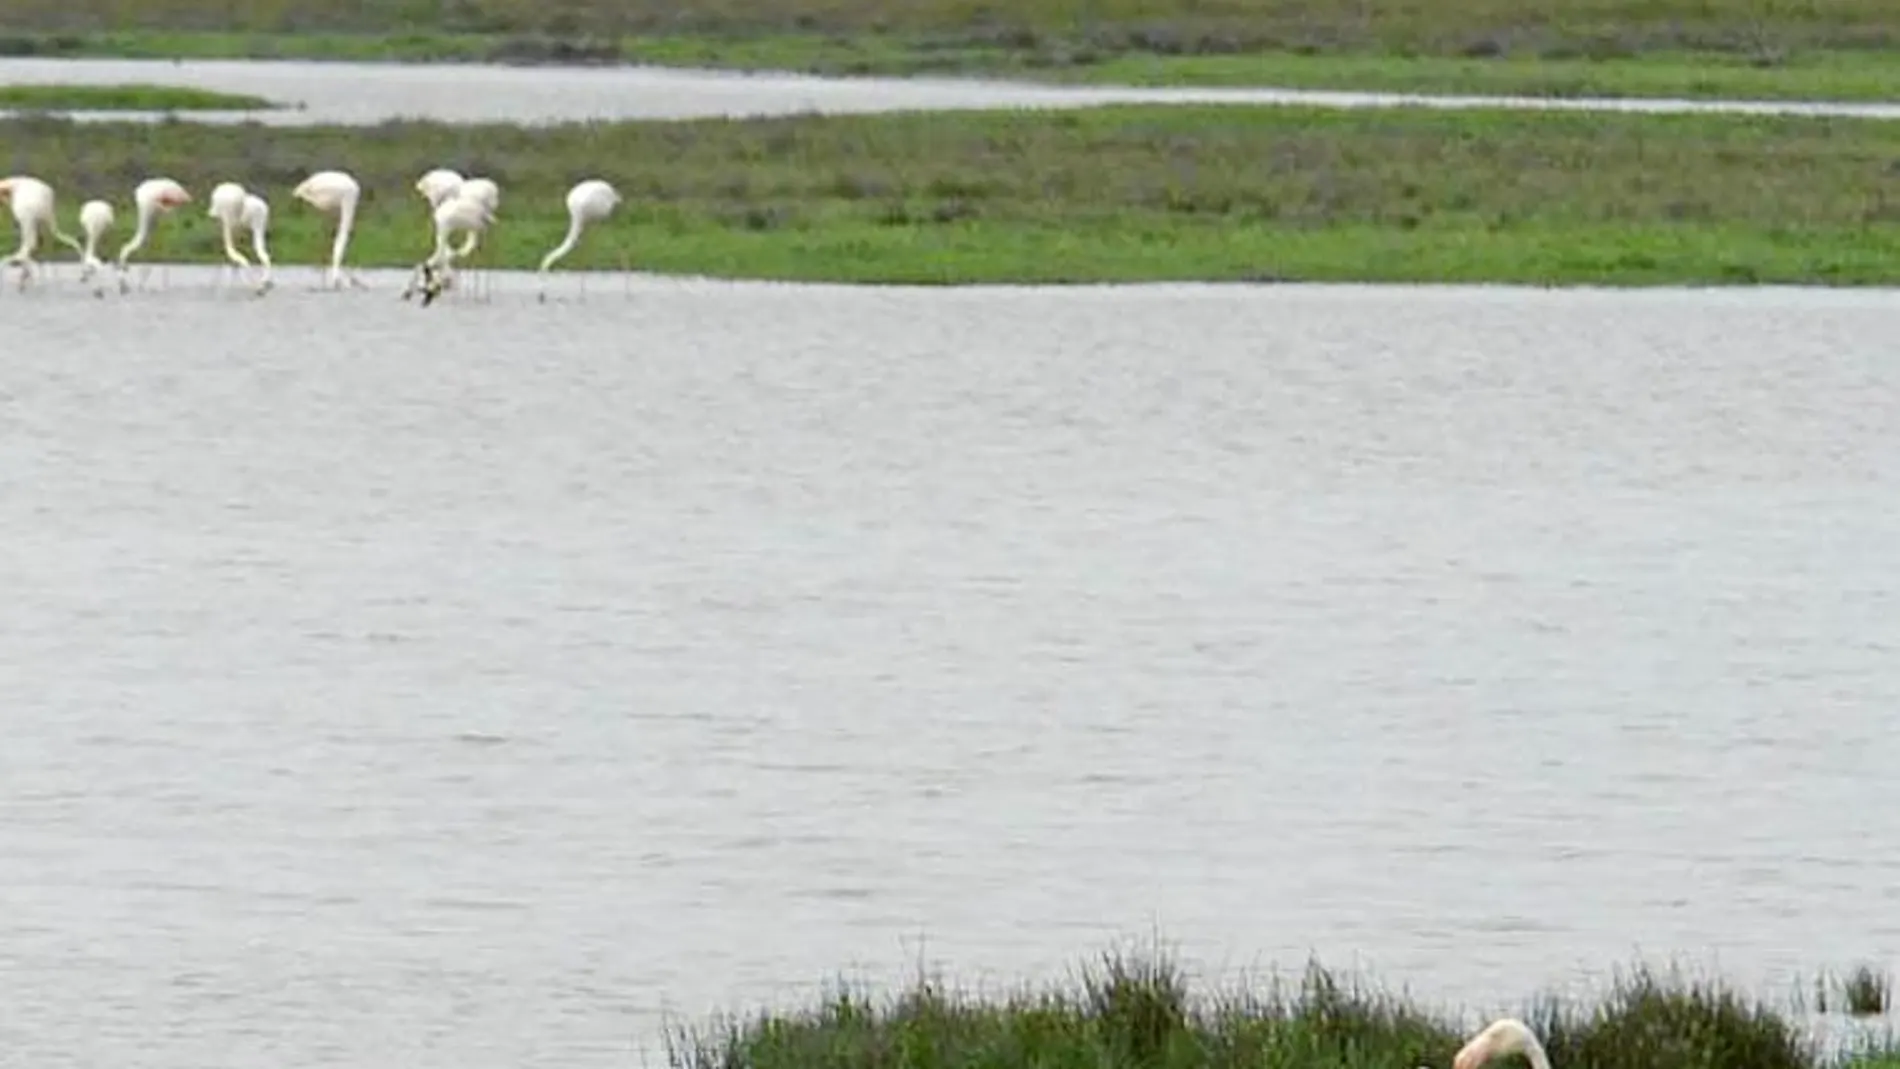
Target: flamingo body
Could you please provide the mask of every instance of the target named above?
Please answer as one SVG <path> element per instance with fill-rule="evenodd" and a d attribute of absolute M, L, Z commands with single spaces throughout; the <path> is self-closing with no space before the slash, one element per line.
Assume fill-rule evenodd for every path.
<path fill-rule="evenodd" d="M 1482 1069 L 1493 1060 L 1513 1054 L 1524 1054 L 1534 1069 L 1551 1069 L 1546 1051 L 1532 1030 L 1520 1019 L 1507 1017 L 1493 1021 L 1464 1044 L 1454 1057 L 1452 1069 Z"/>
<path fill-rule="evenodd" d="M 338 222 L 329 266 L 325 276 L 325 284 L 332 288 L 340 287 L 347 278 L 342 266 L 361 193 L 361 186 L 354 177 L 343 171 L 327 170 L 311 174 L 293 190 L 293 196 L 321 212 L 338 214 Z M 346 274 L 349 285 L 362 286 L 361 280 L 352 272 Z"/>
<path fill-rule="evenodd" d="M 241 227 L 250 230 L 253 249 L 258 261 L 259 274 L 254 291 L 261 295 L 271 287 L 271 261 L 265 240 L 270 216 L 268 203 L 236 182 L 224 182 L 215 187 L 210 196 L 208 215 L 220 223 L 225 253 L 231 264 L 239 270 L 249 272 L 251 263 L 235 246 L 234 239 L 236 230 Z"/>
<path fill-rule="evenodd" d="M 459 233 L 471 238 L 483 232 L 494 220 L 494 213 L 487 200 L 479 195 L 468 195 L 466 185 L 439 203 L 432 213 L 435 236 L 434 248 L 429 257 L 423 261 L 402 296 L 406 300 L 419 288 L 423 291 L 425 306 L 452 284 L 452 261 L 467 255 L 462 250 L 450 248 L 450 238 Z"/>
<path fill-rule="evenodd" d="M 497 183 L 485 177 L 465 179 L 454 192 L 454 196 L 480 204 L 487 210 L 491 224 L 499 206 L 500 192 Z M 456 251 L 457 258 L 467 259 L 475 249 L 481 233 L 485 231 L 485 227 L 465 229 L 465 240 Z"/>
<path fill-rule="evenodd" d="M 432 210 L 455 192 L 465 181 L 462 175 L 450 169 L 437 168 L 427 172 L 418 179 L 414 186 L 415 190 L 427 201 Z"/>
<path fill-rule="evenodd" d="M 183 186 L 171 178 L 159 177 L 143 181 L 134 189 L 134 202 L 137 214 L 137 224 L 134 235 L 121 247 L 116 258 L 121 293 L 131 288 L 127 276 L 129 260 L 133 254 L 145 245 L 158 218 L 191 201 L 191 197 Z"/>
<path fill-rule="evenodd" d="M 616 189 L 608 182 L 598 179 L 589 179 L 576 184 L 567 194 L 566 205 L 570 219 L 570 226 L 563 240 L 542 259 L 539 270 L 543 275 L 577 245 L 583 230 L 587 225 L 605 220 L 622 200 Z"/>
<path fill-rule="evenodd" d="M 82 265 L 80 275 L 82 281 L 89 279 L 105 268 L 106 264 L 98 255 L 98 247 L 102 238 L 115 222 L 115 214 L 111 204 L 104 200 L 94 199 L 86 202 L 80 207 L 79 220 L 84 239 L 81 255 Z M 103 290 L 98 290 L 99 295 L 103 295 Z"/>
<path fill-rule="evenodd" d="M 43 231 L 77 251 L 82 250 L 79 242 L 57 228 L 54 190 L 45 181 L 29 176 L 12 176 L 0 180 L 0 199 L 8 202 L 20 233 L 20 247 L 0 264 L 20 267 L 19 287 L 24 289 L 37 261 L 33 258 Z"/>

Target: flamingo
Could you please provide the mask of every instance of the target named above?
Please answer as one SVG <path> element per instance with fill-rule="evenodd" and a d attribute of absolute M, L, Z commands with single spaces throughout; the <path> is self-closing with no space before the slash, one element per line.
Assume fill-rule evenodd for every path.
<path fill-rule="evenodd" d="M 491 213 L 498 209 L 500 192 L 497 182 L 485 177 L 465 178 L 458 172 L 444 168 L 436 168 L 425 173 L 414 183 L 414 189 L 435 209 L 452 196 L 466 195 L 486 205 Z M 472 230 L 467 232 L 465 240 L 456 252 L 458 258 L 466 259 L 475 247 L 478 235 Z"/>
<path fill-rule="evenodd" d="M 449 238 L 458 232 L 471 236 L 485 230 L 495 219 L 493 209 L 480 196 L 469 196 L 459 191 L 440 203 L 433 212 L 435 243 L 432 253 L 418 266 L 415 274 L 401 296 L 405 301 L 420 288 L 423 293 L 425 307 L 452 285 L 452 262 L 460 255 L 449 247 Z"/>
<path fill-rule="evenodd" d="M 496 182 L 484 177 L 466 179 L 454 191 L 455 196 L 471 199 L 484 206 L 491 217 L 499 208 L 500 191 Z M 467 259 L 474 250 L 480 233 L 480 229 L 470 229 L 466 232 L 464 243 L 455 251 L 458 259 Z"/>
<path fill-rule="evenodd" d="M 80 274 L 81 282 L 92 278 L 96 272 L 103 271 L 106 265 L 97 254 L 98 243 L 115 221 L 115 211 L 107 201 L 95 199 L 85 202 L 80 208 L 79 219 L 85 242 L 81 253 L 82 263 Z M 95 289 L 95 295 L 103 298 L 104 290 L 103 285 Z"/>
<path fill-rule="evenodd" d="M 608 182 L 598 179 L 588 179 L 577 184 L 567 193 L 566 204 L 570 219 L 570 226 L 562 242 L 542 259 L 539 270 L 544 277 L 551 267 L 570 252 L 577 244 L 583 229 L 587 224 L 601 221 L 608 217 L 621 199 L 616 189 Z M 541 297 L 545 301 L 545 287 Z"/>
<path fill-rule="evenodd" d="M 1472 1037 L 1456 1054 L 1452 1069 L 1481 1069 L 1494 1059 L 1516 1053 L 1525 1054 L 1533 1069 L 1551 1069 L 1547 1053 L 1533 1032 L 1522 1020 L 1515 1018 L 1503 1018 L 1494 1021 Z"/>
<path fill-rule="evenodd" d="M 426 172 L 416 181 L 414 188 L 428 203 L 432 210 L 453 193 L 465 182 L 463 176 L 454 170 L 438 168 Z"/>
<path fill-rule="evenodd" d="M 116 259 L 121 293 L 129 292 L 130 286 L 127 275 L 129 258 L 146 243 L 156 218 L 191 201 L 190 195 L 180 184 L 170 178 L 158 177 L 141 182 L 134 191 L 134 200 L 137 211 L 137 226 L 133 237 L 120 249 Z"/>
<path fill-rule="evenodd" d="M 55 199 L 52 187 L 43 181 L 29 176 L 14 176 L 0 180 L 0 200 L 9 201 L 22 240 L 17 250 L 0 264 L 20 267 L 19 289 L 24 290 L 36 262 L 33 258 L 42 230 L 79 252 L 82 247 L 75 239 L 58 229 L 55 211 Z"/>
<path fill-rule="evenodd" d="M 270 214 L 268 203 L 236 182 L 224 182 L 215 187 L 210 195 L 208 215 L 220 222 L 226 256 L 234 267 L 248 271 L 251 263 L 235 247 L 233 239 L 235 229 L 242 225 L 251 231 L 254 252 L 257 257 L 260 270 L 255 292 L 261 296 L 271 288 L 271 259 L 265 242 Z"/>
<path fill-rule="evenodd" d="M 344 171 L 329 170 L 313 173 L 295 188 L 292 195 L 320 211 L 338 213 L 338 222 L 330 264 L 325 276 L 325 285 L 334 288 L 339 287 L 345 279 L 342 263 L 347 248 L 361 189 L 356 179 Z M 363 284 L 353 271 L 347 274 L 347 282 L 360 288 Z"/>
<path fill-rule="evenodd" d="M 435 208 L 459 189 L 465 180 L 459 172 L 445 168 L 436 168 L 428 171 L 418 178 L 413 187 L 418 194 L 426 201 L 432 215 Z"/>

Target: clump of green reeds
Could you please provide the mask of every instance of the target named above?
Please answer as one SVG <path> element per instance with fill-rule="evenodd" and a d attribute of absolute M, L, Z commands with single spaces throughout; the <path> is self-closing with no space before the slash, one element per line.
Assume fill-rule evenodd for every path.
<path fill-rule="evenodd" d="M 1554 1066 L 1579 1069 L 1813 1069 L 1819 1057 L 1789 1018 L 1712 980 L 1686 979 L 1674 972 L 1665 978 L 1644 967 L 1619 980 L 1603 1003 L 1590 1007 L 1566 1006 L 1547 999 L 1526 1018 L 1543 1039 Z"/>
<path fill-rule="evenodd" d="M 1815 981 L 1815 1008 L 1819 1013 L 1842 1012 L 1855 1017 L 1883 1016 L 1892 1006 L 1891 982 L 1888 977 L 1863 964 L 1844 976 L 1821 975 Z"/>
<path fill-rule="evenodd" d="M 841 991 L 810 1010 L 669 1029 L 665 1053 L 673 1069 L 1109 1069 L 1415 1069 L 1447 1069 L 1463 1038 L 1461 1027 L 1396 996 L 1342 981 L 1315 962 L 1296 984 L 1194 997 L 1181 967 L 1167 954 L 1114 952 L 1082 970 L 1079 984 L 983 999 L 951 992 L 937 979 L 921 979 L 907 991 L 883 1001 Z M 1589 1006 L 1542 999 L 1524 1016 L 1546 1045 L 1555 1069 L 1819 1069 L 1824 1060 L 1791 1020 L 1716 983 L 1639 970 L 1617 982 L 1609 996 Z"/>

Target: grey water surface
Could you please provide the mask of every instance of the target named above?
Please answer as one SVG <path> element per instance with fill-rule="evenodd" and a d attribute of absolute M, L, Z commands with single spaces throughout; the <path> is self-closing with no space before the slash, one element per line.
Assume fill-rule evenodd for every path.
<path fill-rule="evenodd" d="M 1356 108 L 1401 106 L 1678 113 L 1708 112 L 1900 119 L 1900 103 L 1508 97 L 1409 94 L 1269 88 L 1057 86 L 961 78 L 832 78 L 777 72 L 754 73 L 633 66 L 590 68 L 227 60 L 95 60 L 0 58 L 0 84 L 75 84 L 152 83 L 258 95 L 293 107 L 271 111 L 184 113 L 193 122 L 261 122 L 269 125 L 372 124 L 402 117 L 459 122 L 551 123 L 604 119 L 655 119 L 988 108 L 1068 108 L 1120 103 L 1276 104 Z M 101 120 L 160 117 L 122 112 L 74 113 Z"/>
<path fill-rule="evenodd" d="M 1894 964 L 1900 947 L 1900 568 L 1900 359 L 1894 291 L 1568 291 L 1271 286 L 912 290 L 565 276 L 539 304 L 531 281 L 504 275 L 425 311 L 395 299 L 393 274 L 356 293 L 315 293 L 303 268 L 263 300 L 217 291 L 213 272 L 168 268 L 131 296 L 96 300 L 70 280 L 0 298 L 0 690 L 8 719 L 0 757 L 0 1042 L 21 1065 L 598 1067 L 652 1063 L 663 1022 L 803 1001 L 837 975 L 893 987 L 922 960 L 971 985 L 1057 979 L 1096 951 L 1158 931 L 1207 976 L 1301 967 L 1309 954 L 1450 1007 L 1513 1009 L 1537 990 L 1590 988 L 1631 960 L 1680 960 L 1776 997 L 1819 968 Z"/>

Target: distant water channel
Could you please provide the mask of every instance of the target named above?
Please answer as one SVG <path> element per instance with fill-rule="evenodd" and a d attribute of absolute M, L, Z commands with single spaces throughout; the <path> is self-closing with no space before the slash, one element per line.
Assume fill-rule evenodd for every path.
<path fill-rule="evenodd" d="M 1900 962 L 1900 568 L 1898 295 L 1783 290 L 1614 292 L 1275 286 L 920 290 L 568 278 L 545 306 L 521 278 L 424 312 L 394 299 L 392 275 L 364 294 L 315 294 L 296 268 L 265 301 L 219 294 L 208 272 L 168 269 L 164 289 L 99 302 L 72 285 L 1 297 L 0 597 L 0 954 L 9 1056 L 30 1066 L 377 1065 L 586 1069 L 648 1064 L 663 1021 L 801 1000 L 838 975 L 890 986 L 924 960 L 973 985 L 1053 978 L 1114 941 L 1159 931 L 1208 974 L 1299 968 L 1310 953 L 1448 1005 L 1500 1010 L 1543 988 L 1585 989 L 1636 956 L 1682 960 L 1779 998 L 1817 968 Z"/>
<path fill-rule="evenodd" d="M 1211 103 L 1304 104 L 1354 108 L 1406 106 L 1801 114 L 1900 119 L 1900 104 L 1515 98 L 1260 89 L 1139 87 L 1065 87 L 958 78 L 843 78 L 644 67 L 576 68 L 479 65 L 411 65 L 276 61 L 69 60 L 24 58 L 0 60 L 0 83 L 158 83 L 256 95 L 299 106 L 293 111 L 188 114 L 195 121 L 255 121 L 275 125 L 372 124 L 395 118 L 423 118 L 457 122 L 552 122 L 594 119 L 650 119 L 1015 107 L 1058 108 L 1120 103 Z M 90 113 L 92 118 L 126 118 L 128 113 Z"/>

